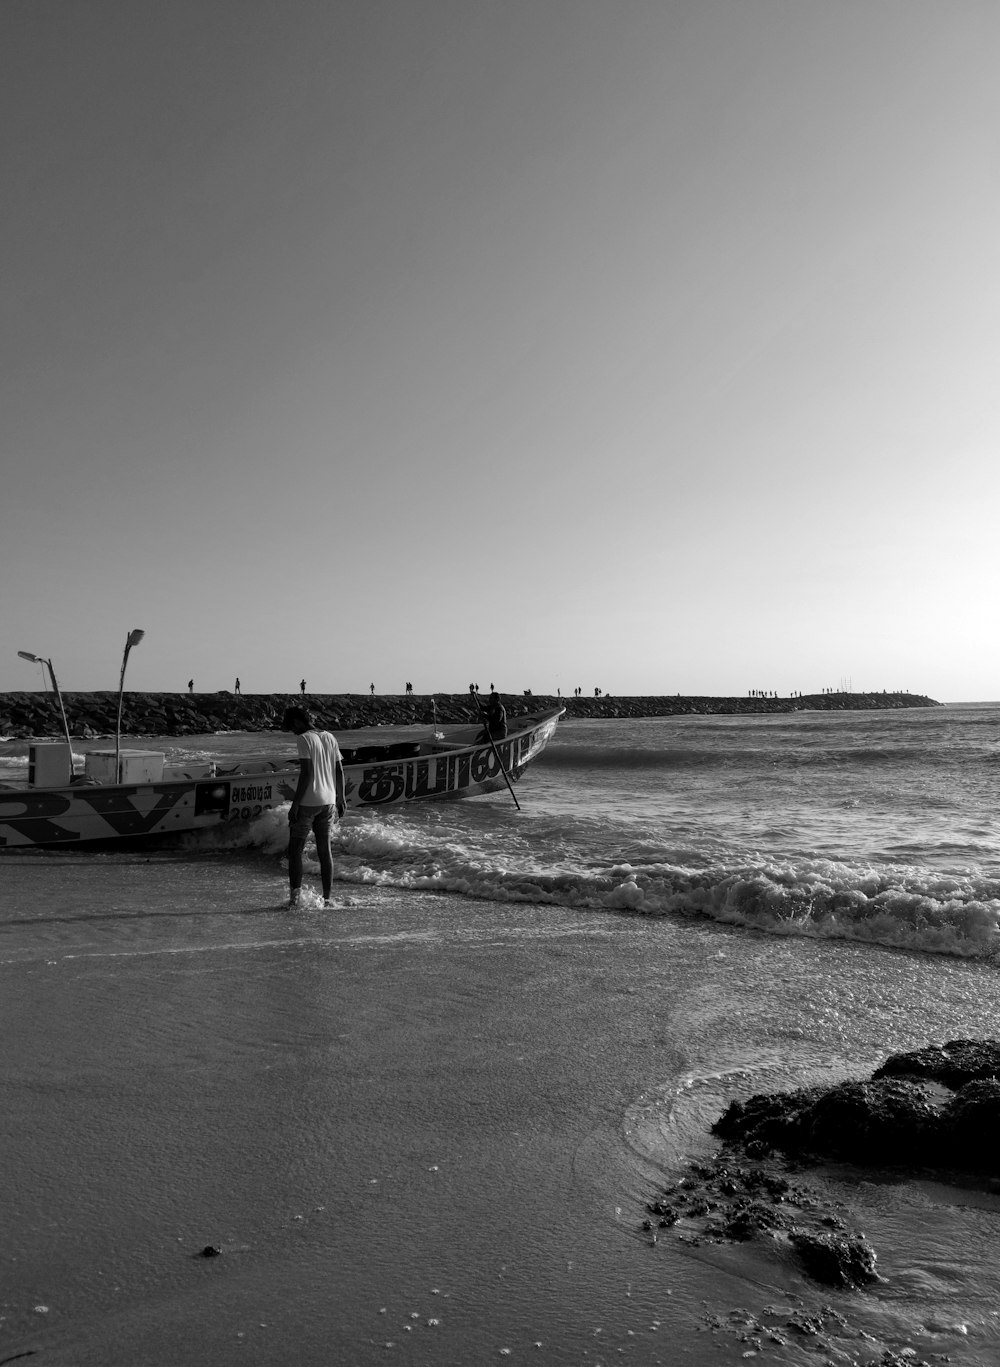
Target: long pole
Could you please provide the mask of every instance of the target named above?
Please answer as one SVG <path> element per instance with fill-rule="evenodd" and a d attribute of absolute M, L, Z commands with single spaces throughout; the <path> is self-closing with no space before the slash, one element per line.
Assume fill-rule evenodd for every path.
<path fill-rule="evenodd" d="M 66 739 L 72 754 L 72 746 L 67 719 L 61 695 L 54 671 L 51 659 L 45 662 L 48 668 L 52 684 L 57 700 L 61 716 Z"/>
<path fill-rule="evenodd" d="M 484 721 L 487 737 L 512 798 L 519 812 L 521 809 L 508 774 L 489 728 L 489 722 L 482 707 L 477 690 L 473 686 L 470 690 L 475 700 L 480 714 Z"/>
<path fill-rule="evenodd" d="M 62 719 L 64 732 L 68 743 L 71 748 L 71 740 L 66 716 L 61 695 L 53 668 L 52 660 L 40 657 L 30 652 L 18 651 L 18 657 L 37 664 L 47 667 Z"/>
<path fill-rule="evenodd" d="M 145 634 L 143 629 L 133 629 L 129 634 L 126 642 L 120 676 L 120 685 L 118 698 L 116 732 L 116 750 L 115 781 L 120 783 L 120 739 L 124 681 L 127 662 L 131 648 L 142 640 Z"/>

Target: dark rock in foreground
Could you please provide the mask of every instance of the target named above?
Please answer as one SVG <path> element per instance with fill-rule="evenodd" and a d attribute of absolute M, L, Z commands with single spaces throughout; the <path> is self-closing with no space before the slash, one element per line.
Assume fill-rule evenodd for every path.
<path fill-rule="evenodd" d="M 682 696 L 565 698 L 551 695 L 503 694 L 509 718 L 560 706 L 565 707 L 567 718 L 615 719 L 694 715 L 780 714 L 806 710 L 884 710 L 941 706 L 930 698 L 908 693 L 840 693 L 781 698 L 735 698 Z M 223 691 L 216 693 L 125 693 L 123 702 L 122 735 L 167 736 L 206 734 L 222 730 L 256 732 L 277 729 L 286 706 L 304 701 L 299 694 L 233 694 Z M 381 725 L 470 723 L 480 718 L 475 702 L 467 693 L 425 695 L 307 694 L 304 700 L 321 725 L 334 731 Z M 0 735 L 17 738 L 61 735 L 61 721 L 53 694 L 20 692 L 0 695 Z M 109 691 L 62 694 L 71 734 L 87 738 L 115 734 L 118 694 Z"/>
<path fill-rule="evenodd" d="M 680 1239 L 690 1244 L 734 1242 L 767 1239 L 783 1244 L 795 1254 L 805 1273 L 823 1284 L 841 1288 L 860 1287 L 878 1280 L 875 1252 L 860 1232 L 850 1229 L 842 1216 L 829 1210 L 809 1187 L 757 1166 L 734 1162 L 724 1153 L 709 1162 L 691 1163 L 685 1176 L 646 1207 L 650 1214 L 643 1227 L 656 1238 L 657 1230 L 674 1229 Z"/>
<path fill-rule="evenodd" d="M 876 1254 L 862 1235 L 844 1236 L 839 1234 L 821 1233 L 796 1228 L 790 1232 L 790 1242 L 796 1250 L 807 1274 L 827 1285 L 842 1287 L 859 1287 L 879 1279 L 875 1270 Z"/>
<path fill-rule="evenodd" d="M 712 1129 L 730 1145 L 739 1145 L 749 1156 L 761 1158 L 776 1150 L 801 1159 L 834 1159 L 859 1165 L 908 1169 L 935 1169 L 994 1177 L 998 1171 L 997 1137 L 1000 1132 L 1000 1042 L 959 1040 L 907 1054 L 892 1056 L 865 1081 L 848 1081 L 829 1087 L 814 1087 L 781 1094 L 756 1095 L 743 1102 L 733 1102 Z"/>
<path fill-rule="evenodd" d="M 939 1046 L 929 1046 L 921 1050 L 891 1056 L 872 1073 L 873 1079 L 892 1076 L 921 1077 L 955 1090 L 970 1082 L 1000 1077 L 1000 1043 L 993 1040 L 955 1040 Z"/>
<path fill-rule="evenodd" d="M 708 1162 L 690 1164 L 684 1177 L 647 1206 L 649 1217 L 643 1225 L 655 1242 L 658 1230 L 671 1230 L 687 1243 L 770 1240 L 792 1251 L 806 1275 L 827 1285 L 850 1288 L 877 1281 L 876 1254 L 861 1232 L 850 1229 L 837 1206 L 800 1179 L 803 1164 L 834 1160 L 869 1167 L 993 1178 L 998 1169 L 997 1137 L 1000 1132 L 1000 1040 L 957 1040 L 888 1058 L 868 1079 L 751 1097 L 745 1102 L 733 1102 L 712 1128 L 726 1146 Z M 794 1163 L 795 1181 L 785 1175 Z"/>

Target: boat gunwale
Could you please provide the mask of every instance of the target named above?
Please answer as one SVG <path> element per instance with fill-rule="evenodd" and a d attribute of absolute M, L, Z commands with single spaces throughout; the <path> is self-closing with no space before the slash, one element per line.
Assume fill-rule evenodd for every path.
<path fill-rule="evenodd" d="M 298 757 L 290 757 L 287 761 L 264 759 L 246 765 L 238 763 L 233 767 L 217 768 L 214 774 L 167 777 L 157 780 L 117 784 L 77 776 L 68 784 L 30 786 L 26 784 L 0 784 L 0 801 L 26 793 L 60 793 L 73 794 L 83 789 L 119 790 L 129 792 L 145 789 L 194 785 L 236 778 L 249 780 L 257 777 L 271 779 L 279 775 L 297 775 Z M 479 727 L 476 737 L 450 742 L 446 736 L 443 740 L 373 742 L 363 748 L 372 750 L 410 743 L 420 747 L 417 753 L 409 756 L 394 757 L 389 755 L 344 763 L 345 771 L 370 769 L 375 766 L 397 764 L 446 755 L 450 756 L 481 748 L 489 743 Z M 516 718 L 516 723 L 526 723 L 510 727 L 506 736 L 494 738 L 499 741 L 509 741 L 531 732 L 550 720 L 557 720 L 566 712 L 564 707 Z M 350 746 L 341 746 L 349 752 Z"/>

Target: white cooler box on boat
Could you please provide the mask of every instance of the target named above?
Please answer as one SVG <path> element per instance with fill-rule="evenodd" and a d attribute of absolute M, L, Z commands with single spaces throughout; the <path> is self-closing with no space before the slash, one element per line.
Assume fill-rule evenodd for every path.
<path fill-rule="evenodd" d="M 117 775 L 115 771 L 115 750 L 90 752 L 86 755 L 85 776 L 95 782 L 133 784 L 158 783 L 163 780 L 164 752 L 121 750 Z"/>
<path fill-rule="evenodd" d="M 29 766 L 28 781 L 29 787 L 53 787 L 69 785 L 72 777 L 73 767 L 71 746 L 65 742 L 37 742 L 29 745 L 28 754 Z"/>

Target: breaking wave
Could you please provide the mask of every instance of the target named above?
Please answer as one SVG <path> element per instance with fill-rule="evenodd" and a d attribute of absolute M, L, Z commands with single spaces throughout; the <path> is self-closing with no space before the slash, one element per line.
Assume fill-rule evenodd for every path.
<path fill-rule="evenodd" d="M 457 828 L 439 831 L 368 813 L 349 816 L 337 831 L 334 844 L 336 878 L 339 884 L 381 885 L 503 902 L 515 901 L 633 915 L 703 917 L 769 934 L 850 940 L 902 949 L 972 958 L 1000 959 L 1000 878 L 939 876 L 920 866 L 859 867 L 829 859 L 774 860 L 727 857 L 697 865 L 647 856 L 639 866 L 627 861 L 586 867 L 572 856 L 562 860 L 541 860 L 529 850 L 494 849 Z M 242 829 L 210 832 L 198 839 L 200 846 L 252 848 L 264 854 L 281 857 L 287 845 L 287 808 L 276 808 Z M 306 865 L 316 871 L 314 850 L 306 850 Z"/>

